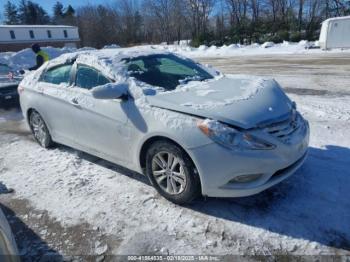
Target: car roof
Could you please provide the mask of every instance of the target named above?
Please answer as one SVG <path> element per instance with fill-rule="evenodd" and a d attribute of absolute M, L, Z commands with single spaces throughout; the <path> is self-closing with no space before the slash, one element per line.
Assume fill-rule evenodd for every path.
<path fill-rule="evenodd" d="M 133 58 L 143 56 L 166 54 L 172 54 L 172 53 L 157 49 L 153 48 L 150 46 L 142 46 L 140 47 L 120 48 L 116 48 L 96 50 L 86 50 L 69 53 L 61 55 L 61 56 L 50 61 L 49 66 L 50 67 L 66 63 L 70 61 L 75 61 L 79 64 L 84 64 L 95 68 L 103 72 L 107 76 L 116 80 L 122 76 L 126 77 L 127 75 L 125 71 L 125 64 L 123 60 L 129 58 Z"/>
<path fill-rule="evenodd" d="M 81 56 L 87 56 L 94 57 L 98 59 L 103 60 L 107 57 L 112 60 L 115 61 L 120 61 L 125 58 L 153 55 L 160 54 L 170 54 L 170 52 L 152 48 L 152 46 L 138 46 L 140 47 L 118 48 L 111 48 L 96 50 L 97 49 L 79 51 L 71 53 L 72 55 Z"/>

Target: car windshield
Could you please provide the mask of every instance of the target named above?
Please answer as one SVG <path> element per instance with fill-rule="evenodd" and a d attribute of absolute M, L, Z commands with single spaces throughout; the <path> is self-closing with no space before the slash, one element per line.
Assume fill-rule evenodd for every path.
<path fill-rule="evenodd" d="M 6 75 L 10 72 L 10 68 L 6 65 L 4 64 L 0 64 L 0 75 Z"/>
<path fill-rule="evenodd" d="M 174 55 L 168 54 L 160 54 L 158 55 L 153 55 L 137 57 L 137 58 L 126 59 L 128 72 L 130 76 L 134 77 L 138 80 L 151 85 L 161 87 L 167 90 L 173 90 L 180 84 L 185 84 L 190 81 L 202 81 L 210 79 L 214 77 L 198 65 L 190 60 L 182 59 Z"/>

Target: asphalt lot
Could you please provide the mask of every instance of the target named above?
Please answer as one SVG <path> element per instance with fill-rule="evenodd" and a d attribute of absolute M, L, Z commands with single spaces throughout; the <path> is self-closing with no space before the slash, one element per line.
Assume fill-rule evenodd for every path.
<path fill-rule="evenodd" d="M 250 74 L 275 78 L 288 93 L 293 93 L 303 95 L 336 95 L 334 96 L 350 95 L 350 53 L 341 54 L 325 53 L 324 54 L 292 55 L 273 55 L 267 56 L 263 55 L 253 56 L 242 56 L 222 58 L 199 58 L 198 60 L 204 64 L 208 64 L 227 74 Z"/>
<path fill-rule="evenodd" d="M 135 182 L 143 195 L 146 191 L 144 201 L 139 207 L 145 213 L 148 207 L 155 211 L 155 216 L 140 214 L 149 219 L 149 224 L 154 223 L 157 216 L 171 217 L 172 209 L 176 210 L 177 218 L 180 222 L 169 222 L 169 228 L 173 228 L 176 239 L 190 240 L 192 235 L 194 243 L 201 242 L 205 244 L 193 244 L 193 249 L 196 254 L 205 250 L 209 253 L 228 254 L 228 251 L 260 255 L 281 254 L 285 255 L 324 252 L 328 254 L 350 254 L 350 245 L 349 232 L 342 232 L 331 223 L 331 230 L 320 228 L 318 233 L 308 233 L 290 228 L 295 222 L 300 227 L 309 227 L 314 229 L 326 223 L 326 217 L 321 217 L 314 228 L 312 224 L 301 224 L 312 221 L 313 212 L 304 211 L 299 214 L 295 208 L 290 215 L 280 218 L 284 221 L 279 225 L 274 224 L 279 218 L 270 223 L 267 219 L 275 216 L 276 208 L 289 206 L 286 194 L 297 195 L 299 190 L 294 183 L 297 179 L 291 180 L 256 197 L 230 200 L 201 200 L 192 208 L 175 207 L 159 197 L 147 183 L 138 175 L 95 158 L 65 147 L 60 147 L 55 151 L 48 152 L 52 155 L 56 153 L 69 157 L 74 155 L 74 164 L 80 164 L 81 159 L 91 165 L 99 165 L 108 175 L 122 173 L 127 182 L 120 180 L 121 186 L 130 186 Z M 44 254 L 54 255 L 56 259 L 72 260 L 75 255 L 96 255 L 88 259 L 100 259 L 113 260 L 113 258 L 103 256 L 130 250 L 140 252 L 163 251 L 154 244 L 145 245 L 139 241 L 156 241 L 156 236 L 150 238 L 137 233 L 145 228 L 151 232 L 152 227 L 140 218 L 136 226 L 128 228 L 128 222 L 118 231 L 114 231 L 118 225 L 107 231 L 88 220 L 78 224 L 72 225 L 58 218 L 49 210 L 36 206 L 35 201 L 17 193 L 17 187 L 10 183 L 8 184 L 16 190 L 11 194 L 3 194 L 7 190 L 0 191 L 0 200 L 14 232 L 21 254 L 27 257 L 37 258 Z M 244 74 L 251 74 L 275 78 L 294 99 L 307 102 L 307 96 L 319 98 L 323 101 L 337 101 L 347 96 L 350 102 L 350 55 L 325 54 L 305 56 L 295 55 L 216 58 L 197 59 L 202 63 L 209 64 L 225 73 Z M 6 161 L 6 149 L 12 156 L 16 148 L 27 145 L 39 154 L 45 154 L 36 146 L 26 125 L 21 119 L 19 109 L 0 110 L 0 150 L 3 156 L 0 161 Z M 244 239 L 247 232 L 234 234 L 234 229 L 241 227 L 232 223 L 239 223 L 244 229 L 246 225 L 261 228 L 265 231 L 279 233 L 273 239 L 263 233 L 250 239 Z M 344 131 L 339 135 L 346 137 L 346 129 L 350 128 L 350 118 L 326 120 L 321 114 L 318 120 L 312 123 L 316 128 L 331 125 L 344 126 Z M 0 183 L 4 173 L 15 166 L 17 162 L 11 162 L 13 166 L 0 168 Z M 162 224 L 152 225 L 167 233 L 169 232 L 163 220 Z M 123 219 L 129 220 L 130 213 L 115 206 L 117 212 L 125 212 Z M 180 219 L 194 221 L 192 225 L 182 230 L 181 226 L 186 224 Z M 309 243 L 296 244 L 289 237 L 296 239 L 303 239 Z M 317 158 L 324 155 L 313 148 L 311 153 Z M 28 181 L 28 190 L 35 190 L 34 182 Z M 32 192 L 33 199 L 46 192 Z M 344 211 L 333 210 L 335 215 L 343 215 Z M 203 233 L 196 224 L 205 224 Z M 168 240 L 168 235 L 165 237 L 161 235 L 159 241 Z M 300 225 L 294 221 L 299 216 L 305 216 L 299 220 Z M 226 213 L 225 209 L 234 210 L 234 214 Z M 3 182 L 0 188 L 7 188 L 7 183 Z M 129 247 L 122 241 L 128 238 Z M 189 251 L 184 244 L 180 249 Z M 330 139 L 333 129 L 325 139 Z M 302 172 L 311 168 L 307 165 Z M 54 166 L 49 172 L 56 172 Z M 335 173 L 341 170 L 334 167 Z M 174 249 L 165 252 L 174 253 Z M 135 198 L 134 204 L 140 201 Z M 50 178 L 42 176 L 42 180 Z M 130 235 L 135 234 L 136 240 Z M 103 191 L 97 195 L 103 196 Z M 121 204 L 116 200 L 115 205 Z M 344 157 L 350 156 L 347 152 Z M 347 117 L 349 112 L 344 113 Z M 236 248 L 238 242 L 240 247 Z"/>

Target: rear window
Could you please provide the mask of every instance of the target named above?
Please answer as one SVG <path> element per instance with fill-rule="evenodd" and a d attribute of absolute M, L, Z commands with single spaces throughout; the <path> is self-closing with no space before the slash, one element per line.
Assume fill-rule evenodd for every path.
<path fill-rule="evenodd" d="M 40 80 L 41 82 L 45 82 L 58 85 L 62 83 L 69 83 L 70 81 L 70 73 L 72 66 L 73 65 L 64 65 L 56 67 L 50 69 L 43 74 Z"/>
<path fill-rule="evenodd" d="M 12 30 L 10 30 L 10 33 L 11 39 L 16 39 L 15 32 Z"/>
<path fill-rule="evenodd" d="M 35 38 L 34 31 L 32 30 L 29 31 L 30 38 L 34 39 Z"/>

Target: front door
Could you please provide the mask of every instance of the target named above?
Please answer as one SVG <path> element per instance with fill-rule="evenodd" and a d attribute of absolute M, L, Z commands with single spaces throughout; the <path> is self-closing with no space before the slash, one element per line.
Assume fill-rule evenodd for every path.
<path fill-rule="evenodd" d="M 94 87 L 109 83 L 111 80 L 106 77 L 100 72 L 90 67 L 83 65 L 77 65 L 76 71 L 75 82 L 73 89 L 73 100 L 78 116 L 75 120 L 78 127 L 76 137 L 76 141 L 83 146 L 94 152 L 101 153 L 108 156 L 108 158 L 118 162 L 130 162 L 130 156 L 128 146 L 130 139 L 130 128 L 127 126 L 128 118 L 125 112 L 128 107 L 128 101 L 124 101 L 120 99 L 107 100 L 95 99 L 92 95 L 90 90 Z"/>

